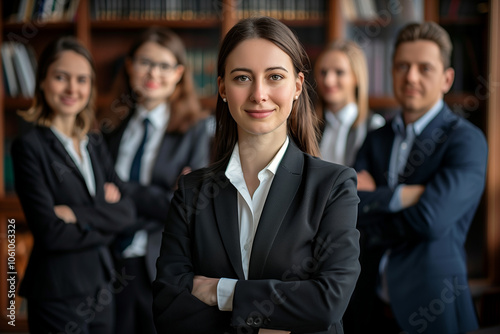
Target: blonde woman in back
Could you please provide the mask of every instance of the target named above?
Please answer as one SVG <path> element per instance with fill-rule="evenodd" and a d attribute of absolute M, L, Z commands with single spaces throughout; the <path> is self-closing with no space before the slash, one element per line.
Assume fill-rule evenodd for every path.
<path fill-rule="evenodd" d="M 320 147 L 321 155 L 324 160 L 353 167 L 357 152 L 361 146 L 368 132 L 384 125 L 385 121 L 381 115 L 370 112 L 368 106 L 368 72 L 366 59 L 362 50 L 355 42 L 346 40 L 337 40 L 328 45 L 321 53 L 316 61 L 314 69 L 314 76 L 317 84 L 318 100 L 316 110 L 318 117 L 322 120 L 321 125 Z"/>

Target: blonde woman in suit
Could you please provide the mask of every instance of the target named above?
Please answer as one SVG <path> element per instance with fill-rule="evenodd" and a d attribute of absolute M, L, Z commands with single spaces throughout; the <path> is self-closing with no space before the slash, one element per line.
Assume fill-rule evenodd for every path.
<path fill-rule="evenodd" d="M 337 40 L 328 45 L 321 53 L 315 63 L 314 76 L 317 84 L 318 102 L 316 106 L 317 115 L 322 121 L 320 125 L 320 150 L 322 159 L 332 162 L 346 165 L 352 167 L 354 164 L 357 152 L 363 143 L 367 133 L 384 125 L 385 121 L 381 115 L 370 112 L 368 104 L 368 71 L 366 59 L 362 50 L 355 42 L 346 40 Z"/>
<path fill-rule="evenodd" d="M 294 34 L 279 20 L 264 17 L 242 20 L 228 32 L 221 45 L 218 62 L 218 82 L 219 92 L 216 111 L 215 162 L 211 167 L 194 172 L 181 178 L 167 217 L 157 269 L 157 278 L 153 284 L 155 324 L 158 332 L 183 333 L 343 333 L 341 320 L 359 273 L 359 234 L 355 227 L 357 214 L 356 176 L 352 169 L 320 160 L 316 138 L 316 121 L 304 79 L 308 69 L 308 57 Z"/>
<path fill-rule="evenodd" d="M 115 173 L 101 137 L 89 131 L 93 121 L 93 104 L 95 96 L 95 75 L 93 62 L 90 53 L 76 40 L 70 37 L 64 37 L 50 44 L 41 55 L 39 60 L 34 105 L 20 116 L 36 125 L 32 130 L 15 140 L 12 147 L 16 191 L 19 198 L 29 227 L 34 237 L 34 247 L 18 294 L 28 299 L 28 322 L 31 333 L 55 333 L 66 332 L 68 328 L 84 333 L 113 333 L 114 317 L 113 289 L 109 285 L 114 276 L 111 255 L 108 249 L 116 234 L 134 222 L 135 210 L 131 200 L 122 196 L 122 183 Z"/>

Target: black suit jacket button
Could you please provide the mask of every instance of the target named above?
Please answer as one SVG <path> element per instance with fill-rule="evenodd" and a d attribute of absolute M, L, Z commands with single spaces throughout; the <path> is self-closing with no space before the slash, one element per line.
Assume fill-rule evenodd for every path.
<path fill-rule="evenodd" d="M 254 320 L 254 325 L 257 326 L 261 326 L 263 322 L 263 321 L 262 317 L 255 317 Z"/>
<path fill-rule="evenodd" d="M 254 325 L 254 319 L 251 317 L 250 317 L 246 319 L 246 324 L 250 326 Z"/>

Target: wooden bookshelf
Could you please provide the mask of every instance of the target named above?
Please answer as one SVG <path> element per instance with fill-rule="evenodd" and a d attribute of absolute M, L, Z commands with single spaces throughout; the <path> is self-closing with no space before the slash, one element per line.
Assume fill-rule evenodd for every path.
<path fill-rule="evenodd" d="M 500 173 L 499 169 L 500 163 L 500 132 L 498 128 L 500 121 L 500 67 L 498 63 L 500 52 L 500 3 L 497 1 L 491 1 L 490 5 L 489 36 L 490 43 L 489 52 L 489 72 L 488 83 L 489 93 L 487 117 L 487 138 L 489 146 L 489 155 L 488 178 L 486 189 L 486 220 L 487 250 L 488 256 L 487 263 L 490 270 L 488 277 L 490 284 L 496 286 L 500 286 L 500 228 L 499 224 L 500 220 Z"/>
<path fill-rule="evenodd" d="M 2 135 L 0 135 L 0 198 L 3 198 L 5 196 L 4 173 L 4 161 L 5 157 L 4 146 L 4 127 L 5 129 L 4 121 L 4 117 L 5 107 L 4 103 L 5 99 L 5 89 L 3 79 L 3 74 L 0 78 L 0 131 Z M 3 36 L 4 26 L 3 21 L 0 25 L 0 42 L 4 41 L 3 40 Z M 3 18 L 3 6 L 0 6 L 0 18 Z M 2 75 L 3 73 L 3 60 L 0 56 L 0 64 L 2 67 Z"/>
<path fill-rule="evenodd" d="M 19 290 L 19 283 L 23 276 L 27 264 L 33 241 L 31 234 L 28 229 L 24 219 L 19 201 L 15 196 L 7 196 L 0 199 L 0 264 L 0 279 L 5 283 L 12 275 L 6 270 L 12 262 L 8 262 L 8 238 L 8 227 L 9 221 L 13 223 L 16 231 L 15 236 L 16 253 L 14 265 L 16 274 L 16 289 Z M 15 333 L 28 331 L 27 320 L 27 308 L 26 301 L 22 298 L 16 295 L 16 298 L 8 298 L 7 293 L 7 284 L 1 284 L 5 288 L 0 293 L 0 332 L 6 332 Z M 11 300 L 15 300 L 16 311 L 15 314 L 15 326 L 8 324 L 14 319 L 8 317 L 7 309 Z"/>
<path fill-rule="evenodd" d="M 70 22 L 30 22 L 12 23 L 1 21 L 0 26 L 0 43 L 14 39 L 31 45 L 38 54 L 49 41 L 59 36 L 71 34 L 79 38 L 93 53 L 97 67 L 99 97 L 96 104 L 100 111 L 109 109 L 117 97 L 113 94 L 113 68 L 118 58 L 128 49 L 132 37 L 150 26 L 166 26 L 179 33 L 188 46 L 198 47 L 200 40 L 196 35 L 210 33 L 210 47 L 216 48 L 220 39 L 238 21 L 240 0 L 222 0 L 217 2 L 219 12 L 215 16 L 201 19 L 113 19 L 92 19 L 92 0 L 79 0 L 77 12 L 74 20 Z M 485 229 L 483 238 L 486 244 L 487 270 L 484 280 L 493 286 L 500 286 L 500 229 L 497 225 L 500 220 L 500 173 L 497 171 L 500 164 L 500 133 L 495 128 L 500 122 L 498 110 L 500 110 L 500 68 L 497 61 L 500 56 L 499 39 L 499 31 L 500 9 L 497 1 L 488 1 L 487 21 L 472 17 L 451 19 L 440 15 L 441 5 L 447 1 L 431 0 L 421 0 L 423 19 L 438 22 L 446 27 L 455 26 L 465 26 L 472 28 L 486 24 L 485 42 L 488 48 L 477 50 L 477 56 L 480 62 L 488 65 L 482 69 L 489 91 L 488 99 L 480 102 L 479 110 L 476 114 L 487 136 L 490 149 L 490 155 L 488 176 L 484 207 Z M 0 76 L 0 165 L 0 254 L 0 267 L 4 267 L 5 240 L 1 238 L 8 218 L 15 218 L 19 223 L 19 228 L 24 230 L 22 212 L 13 191 L 6 191 L 4 176 L 4 158 L 6 154 L 5 145 L 11 139 L 5 135 L 20 127 L 15 112 L 19 109 L 26 109 L 31 103 L 30 99 L 5 96 L 3 76 Z M 290 20 L 281 18 L 285 24 L 306 34 L 322 35 L 321 41 L 310 50 L 312 56 L 327 42 L 339 38 L 345 38 L 353 27 L 360 29 L 371 26 L 380 27 L 385 25 L 385 21 L 378 19 L 357 19 L 349 22 L 342 11 L 342 0 L 324 0 L 324 16 Z M 398 105 L 390 93 L 370 95 L 370 107 L 375 110 L 397 109 Z M 445 97 L 448 103 L 466 105 L 467 100 L 478 96 L 472 91 L 453 91 Z M 14 329 L 2 327 L 6 322 L 4 307 L 6 298 L 4 289 L 0 293 L 0 331 Z M 211 110 L 215 109 L 216 98 L 214 94 L 201 97 L 203 106 Z M 16 321 L 16 330 L 24 331 L 27 325 L 22 317 Z M 2 7 L 0 5 L 0 18 L 3 18 Z M 384 78 L 390 77 L 390 72 L 386 72 Z"/>

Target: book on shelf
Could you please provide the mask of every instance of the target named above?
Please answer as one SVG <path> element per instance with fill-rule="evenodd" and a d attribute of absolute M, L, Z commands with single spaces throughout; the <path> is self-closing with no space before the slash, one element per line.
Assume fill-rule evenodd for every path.
<path fill-rule="evenodd" d="M 114 20 L 158 20 L 162 19 L 171 20 L 198 20 L 213 19 L 219 17 L 220 10 L 213 0 L 134 0 L 125 1 L 113 0 L 92 0 L 90 10 L 92 19 L 97 21 Z"/>
<path fill-rule="evenodd" d="M 22 96 L 27 97 L 33 97 L 35 88 L 35 74 L 25 45 L 20 43 L 13 43 L 14 48 L 13 59 L 14 64 L 20 85 Z"/>
<path fill-rule="evenodd" d="M 216 63 L 217 61 L 217 51 L 213 49 L 192 48 L 194 49 L 188 49 L 188 64 L 192 71 L 193 76 L 198 95 L 201 97 L 213 96 L 217 91 Z"/>
<path fill-rule="evenodd" d="M 42 1 L 44 2 L 40 1 L 39 18 L 42 21 L 49 21 L 52 17 L 52 10 L 54 2 L 54 0 L 46 0 Z"/>
<path fill-rule="evenodd" d="M 2 64 L 3 70 L 5 87 L 7 96 L 17 96 L 19 91 L 19 86 L 16 74 L 14 68 L 13 58 L 13 54 L 14 50 L 13 51 L 12 43 L 4 42 L 1 47 Z"/>
<path fill-rule="evenodd" d="M 422 22 L 424 19 L 424 5 L 422 0 L 400 0 L 400 4 L 401 10 L 400 17 L 403 22 Z"/>
<path fill-rule="evenodd" d="M 341 10 L 344 17 L 349 21 L 353 21 L 358 18 L 357 17 L 357 13 L 356 9 L 355 4 L 352 0 L 341 0 Z"/>
<path fill-rule="evenodd" d="M 325 16 L 323 15 L 326 11 L 326 0 L 311 0 L 307 1 L 299 0 L 268 0 L 249 0 L 247 1 L 238 1 L 236 10 L 238 19 L 241 19 L 254 16 L 270 16 L 278 19 L 293 20 L 297 20 L 318 19 Z"/>
<path fill-rule="evenodd" d="M 123 2 L 115 0 L 93 0 L 91 3 L 91 15 L 94 20 L 136 19 L 147 20 L 163 19 L 172 20 L 199 20 L 221 18 L 222 2 L 210 0 L 151 0 L 147 1 L 137 0 L 131 0 Z M 271 16 L 280 19 L 294 20 L 317 19 L 324 17 L 326 6 L 326 0 L 249 0 L 235 2 L 237 15 L 239 19 L 252 16 L 261 15 Z"/>
<path fill-rule="evenodd" d="M 7 80 L 6 85 L 7 94 L 14 97 L 20 95 L 27 98 L 33 97 L 35 88 L 35 71 L 36 65 L 34 65 L 34 52 L 31 48 L 31 46 L 15 42 L 4 42 L 2 45 L 2 60 L 5 76 Z"/>
<path fill-rule="evenodd" d="M 21 0 L 17 1 L 13 1 L 9 7 L 4 7 L 5 12 L 4 17 L 6 21 L 11 23 L 32 21 L 47 22 L 72 21 L 75 17 L 79 2 L 79 0 Z"/>
<path fill-rule="evenodd" d="M 423 0 L 400 0 L 396 2 L 383 0 L 341 0 L 341 10 L 343 15 L 347 21 L 381 21 L 379 25 L 384 25 L 389 24 L 394 21 L 423 21 Z"/>
<path fill-rule="evenodd" d="M 341 0 L 341 8 L 343 16 L 349 21 L 362 20 L 370 20 L 378 18 L 377 10 L 377 6 L 374 0 Z"/>

